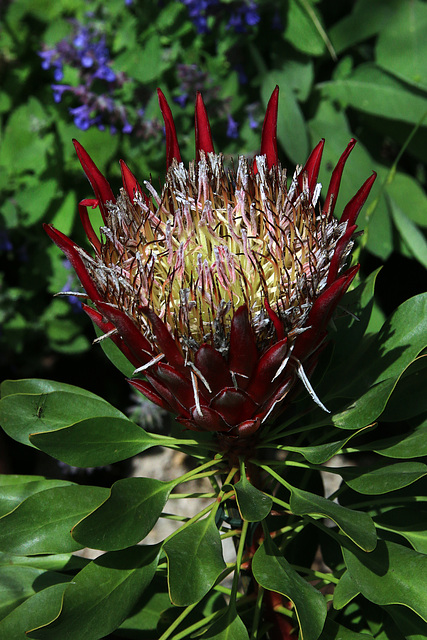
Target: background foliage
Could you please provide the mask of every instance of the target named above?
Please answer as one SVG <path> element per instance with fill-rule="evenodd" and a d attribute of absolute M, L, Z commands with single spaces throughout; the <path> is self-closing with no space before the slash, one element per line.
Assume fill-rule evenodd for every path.
<path fill-rule="evenodd" d="M 427 133 L 427 3 L 422 0 L 342 1 L 325 0 L 251 1 L 212 1 L 107 2 L 19 0 L 2 4 L 0 63 L 1 146 L 0 151 L 0 363 L 2 378 L 50 378 L 89 389 L 123 408 L 130 402 L 126 384 L 112 366 L 107 370 L 100 347 L 90 347 L 93 331 L 75 299 L 53 298 L 54 293 L 79 287 L 58 250 L 43 233 L 40 223 L 48 221 L 83 244 L 76 203 L 91 193 L 70 141 L 75 136 L 89 151 L 117 191 L 120 179 L 118 158 L 124 158 L 139 179 L 161 179 L 165 169 L 164 138 L 155 89 L 159 85 L 172 104 L 183 157 L 188 161 L 194 156 L 193 103 L 195 90 L 202 90 L 211 121 L 215 145 L 229 157 L 258 151 L 264 108 L 275 83 L 280 85 L 278 136 L 282 163 L 291 171 L 323 136 L 327 141 L 319 180 L 326 185 L 337 159 L 352 135 L 359 141 L 346 169 L 337 207 L 347 202 L 374 168 L 379 175 L 359 222 L 361 281 L 381 265 L 374 290 L 375 274 L 347 298 L 362 322 L 339 318 L 336 350 L 328 377 L 315 388 L 333 410 L 333 427 L 351 431 L 325 431 L 322 446 L 311 437 L 294 451 L 296 467 L 282 486 L 280 498 L 299 517 L 319 521 L 319 512 L 336 521 L 348 540 L 341 557 L 324 531 L 322 551 L 337 580 L 335 603 L 338 617 L 322 631 L 326 640 L 351 627 L 351 640 L 361 632 L 381 640 L 424 637 L 427 603 L 420 597 L 426 549 L 425 517 L 422 507 L 409 508 L 425 500 L 425 437 L 424 358 L 416 358 L 425 346 L 424 297 L 404 302 L 425 289 L 427 206 L 426 191 Z M 131 612 L 132 594 L 142 594 L 159 561 L 159 548 L 125 549 L 144 536 L 130 524 L 119 537 L 100 544 L 97 523 L 88 519 L 65 544 L 64 532 L 106 501 L 110 491 L 100 486 L 83 487 L 65 479 L 12 478 L 1 513 L 17 520 L 12 538 L 10 518 L 0 530 L 1 549 L 8 554 L 2 568 L 4 586 L 19 572 L 21 596 L 7 590 L 0 609 L 0 632 L 23 634 L 22 621 L 41 626 L 56 615 L 67 583 L 76 573 L 83 585 L 74 600 L 71 590 L 68 624 L 77 629 L 81 603 L 101 580 L 112 588 L 98 595 L 109 602 L 110 618 L 101 606 L 95 623 L 105 636 L 121 622 L 113 616 L 123 601 Z M 157 444 L 168 444 L 167 437 L 144 433 L 104 400 L 72 387 L 48 388 L 49 406 L 31 405 L 41 392 L 35 381 L 2 387 L 3 412 L 19 418 L 5 429 L 18 443 L 30 445 L 28 416 L 45 410 L 49 427 L 30 444 L 76 467 L 111 464 Z M 373 467 L 366 475 L 341 471 L 345 486 L 339 505 L 355 508 L 374 520 L 382 539 L 373 553 L 361 555 L 372 548 L 367 525 L 355 530 L 348 514 L 326 511 L 316 480 L 302 487 L 297 465 L 320 465 L 347 445 L 347 437 L 377 420 L 381 426 L 348 451 L 357 462 L 364 454 Z M 214 554 L 198 591 L 189 595 L 177 580 L 174 602 L 184 605 L 201 602 L 197 611 L 212 621 L 223 605 L 218 590 L 205 595 L 225 567 Z M 101 421 L 109 417 L 111 442 L 125 432 L 129 441 L 118 455 L 107 441 L 102 455 L 80 450 L 81 436 L 76 429 L 82 409 L 95 442 L 106 439 Z M 135 487 L 115 484 L 119 504 L 130 495 L 151 495 L 150 509 L 160 513 L 173 486 L 168 484 Z M 259 583 L 272 591 L 275 577 L 288 570 L 271 546 L 266 561 L 260 549 L 253 570 Z M 1 462 L 10 473 L 28 473 L 36 468 L 31 450 L 2 435 L 11 454 Z M 42 494 L 56 509 L 42 539 L 30 548 L 25 508 L 45 522 L 46 508 L 37 498 Z M 159 611 L 167 611 L 159 623 L 161 634 L 174 619 L 161 570 L 157 598 L 152 604 L 153 621 Z M 140 638 L 150 620 L 135 613 L 113 637 Z M 243 507 L 248 488 L 235 488 L 243 520 L 262 520 L 263 505 L 255 499 L 254 514 Z M 85 545 L 107 550 L 106 560 L 89 563 L 70 554 Z M 215 534 L 206 521 L 203 530 L 192 529 L 189 543 L 203 539 L 208 550 Z M 308 640 L 317 636 L 322 611 L 305 620 Z M 98 515 L 103 526 L 117 515 L 112 492 L 107 512 Z M 245 638 L 231 609 L 230 638 Z M 74 423 L 65 425 L 57 420 L 58 406 L 67 408 Z M 173 543 L 165 553 L 180 574 L 179 555 Z M 398 582 L 415 591 L 406 603 L 399 600 Z M 289 556 L 295 566 L 306 566 L 294 546 Z M 309 428 L 326 425 L 316 413 Z M 31 637 L 55 637 L 55 628 Z M 305 594 L 298 580 L 289 589 Z M 317 601 L 311 591 L 307 597 L 316 611 Z M 381 583 L 382 566 L 392 569 Z M 383 461 L 394 458 L 394 473 Z M 385 318 L 396 311 L 380 333 Z M 245 620 L 244 601 L 238 610 Z M 118 570 L 123 581 L 114 585 Z M 51 478 L 61 478 L 57 468 Z"/>

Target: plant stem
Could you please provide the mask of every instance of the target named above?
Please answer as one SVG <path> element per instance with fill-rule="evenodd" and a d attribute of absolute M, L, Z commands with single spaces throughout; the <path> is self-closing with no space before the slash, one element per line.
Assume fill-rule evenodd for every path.
<path fill-rule="evenodd" d="M 261 614 L 262 608 L 262 604 L 264 592 L 264 588 L 259 584 L 256 603 L 251 633 L 250 640 L 257 640 L 258 638 L 259 625 Z"/>

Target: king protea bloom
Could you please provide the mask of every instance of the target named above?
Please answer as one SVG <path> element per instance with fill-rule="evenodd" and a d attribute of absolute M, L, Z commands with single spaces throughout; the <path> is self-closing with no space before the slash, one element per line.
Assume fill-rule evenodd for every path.
<path fill-rule="evenodd" d="M 290 182 L 278 159 L 276 136 L 278 93 L 277 86 L 269 101 L 263 126 L 260 153 L 253 162 L 241 155 L 236 169 L 224 169 L 223 155 L 215 153 L 209 122 L 201 94 L 197 94 L 195 112 L 196 159 L 187 167 L 182 162 L 172 113 L 161 90 L 157 91 L 165 124 L 167 169 L 164 187 L 159 193 L 149 181 L 144 182 L 145 191 L 122 160 L 123 187 L 117 197 L 84 148 L 74 140 L 78 156 L 96 196 L 79 204 L 80 219 L 94 252 L 92 256 L 49 224 L 45 230 L 70 260 L 92 305 L 83 307 L 94 323 L 113 341 L 135 367 L 132 385 L 157 405 L 177 415 L 177 420 L 190 429 L 220 432 L 228 436 L 248 437 L 283 409 L 288 394 L 301 379 L 314 401 L 321 405 L 309 381 L 327 335 L 327 326 L 335 309 L 360 267 L 346 268 L 358 216 L 376 176 L 372 175 L 345 207 L 339 221 L 333 216 L 344 165 L 356 141 L 351 140 L 334 169 L 323 207 L 318 206 L 321 187 L 317 180 L 324 140 L 318 144 L 303 167 L 299 166 Z M 88 208 L 99 206 L 104 222 L 98 237 L 89 221 Z"/>

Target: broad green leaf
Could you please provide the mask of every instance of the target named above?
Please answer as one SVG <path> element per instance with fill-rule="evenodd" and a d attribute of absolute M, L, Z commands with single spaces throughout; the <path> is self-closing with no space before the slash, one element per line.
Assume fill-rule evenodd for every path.
<path fill-rule="evenodd" d="M 328 618 L 327 618 L 324 629 L 319 639 L 320 640 L 374 640 L 373 636 L 363 633 L 358 633 L 343 626 Z"/>
<path fill-rule="evenodd" d="M 221 573 L 226 567 L 223 557 L 220 535 L 213 519 L 209 516 L 190 525 L 184 526 L 165 543 L 163 548 L 168 560 L 168 575 L 169 591 L 172 602 L 177 606 L 186 606 L 200 601 L 209 591 Z"/>
<path fill-rule="evenodd" d="M 339 610 L 346 606 L 350 602 L 358 595 L 359 595 L 360 591 L 353 581 L 348 571 L 345 571 L 335 588 L 334 593 L 333 601 L 333 605 L 334 609 Z"/>
<path fill-rule="evenodd" d="M 344 547 L 343 552 L 344 559 L 352 579 L 365 597 L 376 605 L 390 605 L 399 604 L 407 607 L 419 615 L 423 620 L 427 620 L 427 556 L 392 542 L 379 541 L 375 550 L 370 553 L 365 553 L 356 548 L 352 550 Z"/>
<path fill-rule="evenodd" d="M 298 515 L 318 514 L 329 518 L 335 522 L 342 532 L 350 538 L 353 542 L 366 551 L 370 551 L 375 548 L 377 539 L 374 523 L 369 515 L 363 512 L 353 510 L 343 507 L 338 504 L 323 497 L 292 487 L 291 492 L 290 507 L 293 514 Z"/>
<path fill-rule="evenodd" d="M 277 129 L 277 138 L 287 154 L 294 163 L 303 163 L 307 157 L 309 152 L 309 146 L 308 135 L 304 119 L 300 108 L 294 93 L 291 88 L 283 85 L 283 72 L 279 71 L 271 71 L 264 79 L 261 88 L 261 93 L 264 105 L 267 105 L 270 95 L 276 84 L 281 84 L 281 90 L 279 94 L 279 99 Z"/>
<path fill-rule="evenodd" d="M 75 571 L 84 567 L 90 561 L 85 558 L 75 555 L 72 553 L 29 556 L 14 555 L 8 553 L 0 552 L 0 566 L 23 566 L 52 571 Z"/>
<path fill-rule="evenodd" d="M 385 118 L 417 124 L 426 113 L 426 98 L 416 91 L 411 91 L 409 87 L 372 64 L 366 64 L 358 67 L 349 78 L 325 82 L 318 85 L 324 95 L 333 100 L 338 100 L 346 106 L 350 106 L 357 110 Z"/>
<path fill-rule="evenodd" d="M 238 506 L 241 517 L 249 522 L 259 522 L 269 515 L 273 503 L 272 498 L 252 485 L 245 475 L 242 475 L 241 478 L 234 486 Z"/>
<path fill-rule="evenodd" d="M 33 567 L 11 566 L 2 566 L 0 569 L 0 619 L 4 619 L 8 615 L 28 598 L 37 592 L 42 590 L 55 584 L 69 582 L 69 577 L 58 573 L 47 571 Z"/>
<path fill-rule="evenodd" d="M 348 444 L 348 442 L 370 427 L 364 427 L 340 440 L 320 445 L 307 446 L 303 447 L 285 446 L 283 448 L 288 451 L 297 452 L 304 456 L 304 458 L 313 464 L 322 464 L 329 460 Z"/>
<path fill-rule="evenodd" d="M 404 537 L 417 552 L 427 554 L 427 530 L 426 526 L 427 520 L 427 510 L 424 504 L 415 503 L 414 507 L 402 507 L 390 510 L 374 518 L 377 527 L 396 533 Z"/>
<path fill-rule="evenodd" d="M 382 412 L 400 376 L 427 344 L 427 294 L 421 294 L 408 300 L 401 305 L 386 322 L 366 352 L 362 353 L 360 357 L 361 362 L 357 363 L 356 372 L 352 379 L 345 382 L 344 388 L 333 390 L 337 396 L 351 392 L 353 396 L 358 394 L 357 399 L 345 410 L 333 416 L 332 420 L 335 425 L 341 428 L 352 429 L 359 428 L 373 422 Z"/>
<path fill-rule="evenodd" d="M 123 460 L 158 445 L 166 445 L 171 441 L 167 436 L 163 438 L 151 435 L 126 417 L 103 416 L 84 419 L 70 426 L 60 429 L 30 434 L 30 442 L 44 452 L 73 466 L 86 467 L 102 466 Z"/>
<path fill-rule="evenodd" d="M 98 506 L 108 496 L 108 489 L 101 487 L 72 485 L 47 489 L 28 497 L 11 512 L 0 518 L 0 547 L 3 551 L 19 555 L 49 553 L 65 553 L 77 550 L 82 547 L 71 538 L 70 530 L 79 520 Z"/>
<path fill-rule="evenodd" d="M 402 210 L 397 204 L 392 197 L 388 196 L 388 200 L 390 208 L 391 216 L 400 235 L 413 257 L 422 265 L 427 269 L 427 242 L 423 234 L 406 214 Z"/>
<path fill-rule="evenodd" d="M 107 499 L 91 513 L 78 523 L 72 530 L 72 537 L 83 546 L 110 551 L 122 549 L 138 543 L 146 537 L 157 521 L 164 507 L 175 484 L 174 482 L 166 482 L 155 479 L 139 477 L 121 479 L 113 484 Z"/>
<path fill-rule="evenodd" d="M 384 442 L 377 443 L 375 442 L 368 448 L 383 456 L 394 458 L 413 458 L 427 456 L 427 419 L 418 425 L 408 434 L 401 434 Z"/>
<path fill-rule="evenodd" d="M 380 31 L 376 47 L 376 61 L 383 68 L 407 82 L 423 89 L 427 89 L 427 71 L 425 63 L 427 56 L 427 44 L 425 36 L 427 29 L 427 7 L 425 3 L 416 0 L 400 3 L 390 20 Z"/>
<path fill-rule="evenodd" d="M 317 640 L 323 628 L 327 613 L 326 602 L 321 593 L 295 572 L 272 541 L 268 541 L 268 547 L 265 542 L 256 550 L 252 563 L 252 568 L 254 576 L 257 582 L 266 589 L 279 593 L 285 596 L 293 603 L 299 623 L 302 640 Z"/>
<path fill-rule="evenodd" d="M 62 599 L 67 583 L 55 584 L 35 593 L 26 600 L 0 621 L 0 638 L 14 640 L 27 640 L 26 632 L 36 627 L 49 622 L 57 616 L 61 608 Z"/>
<path fill-rule="evenodd" d="M 40 627 L 29 633 L 28 637 L 40 640 L 79 640 L 87 639 L 96 640 L 103 638 L 116 629 L 129 614 L 153 578 L 157 567 L 160 551 L 160 545 L 138 546 L 120 551 L 104 554 L 89 564 L 75 576 L 65 591 L 61 610 L 57 618 L 45 626 Z"/>
<path fill-rule="evenodd" d="M 47 431 L 53 431 L 92 417 L 104 417 L 109 416 L 121 419 L 127 420 L 126 416 L 102 399 L 77 387 L 43 380 L 23 380 L 19 381 L 7 381 L 1 385 L 0 416 L 0 423 L 6 433 L 19 442 L 29 445 L 29 434 Z"/>
<path fill-rule="evenodd" d="M 376 0 L 373 2 L 370 0 L 359 0 L 353 4 L 351 13 L 345 12 L 344 17 L 336 24 L 332 26 L 328 33 L 335 48 L 338 54 L 357 43 L 369 38 L 383 30 L 398 8 L 402 0 Z"/>
<path fill-rule="evenodd" d="M 427 396 L 425 392 L 425 383 L 427 367 L 427 356 L 420 356 L 405 370 L 390 398 L 386 408 L 381 417 L 381 421 L 390 422 L 405 420 L 423 414 L 427 411 Z"/>
<path fill-rule="evenodd" d="M 419 462 L 401 462 L 368 470 L 361 468 L 357 468 L 349 467 L 341 468 L 338 472 L 343 478 L 346 484 L 354 490 L 360 493 L 368 495 L 378 495 L 390 492 L 407 486 L 427 475 L 427 465 Z"/>
<path fill-rule="evenodd" d="M 202 637 L 211 640 L 249 640 L 249 635 L 245 625 L 237 614 L 235 605 L 230 605 L 227 610 L 227 612 L 212 624 L 212 625 Z"/>
<path fill-rule="evenodd" d="M 427 636 L 427 623 L 419 618 L 414 612 L 407 608 L 397 605 L 390 605 L 383 608 L 392 618 L 406 640 L 424 640 Z"/>
<path fill-rule="evenodd" d="M 149 589 L 144 593 L 142 598 L 138 602 L 132 614 L 124 620 L 115 634 L 119 637 L 123 637 L 127 639 L 131 636 L 127 630 L 138 631 L 143 639 L 145 634 L 141 634 L 141 631 L 146 632 L 147 637 L 156 637 L 156 629 L 158 637 L 163 632 L 163 628 L 160 629 L 161 623 L 160 621 L 162 614 L 172 607 L 167 589 L 166 578 L 162 578 L 157 574 L 153 579 Z M 175 613 L 180 613 L 179 609 L 173 608 Z"/>
<path fill-rule="evenodd" d="M 311 56 L 320 56 L 324 51 L 325 47 L 325 43 L 319 30 L 319 26 L 321 18 L 310 2 L 304 3 L 299 0 L 290 0 L 287 15 L 287 22 L 284 34 L 284 38 L 294 46 L 298 50 Z M 307 8 L 307 4 L 312 13 L 311 16 Z"/>
<path fill-rule="evenodd" d="M 72 483 L 61 480 L 48 480 L 40 476 L 16 476 L 18 475 L 4 476 L 0 476 L 0 517 L 15 509 L 24 499 L 33 494 L 55 487 L 68 486 Z"/>
<path fill-rule="evenodd" d="M 422 227 L 427 227 L 427 195 L 417 180 L 408 174 L 398 172 L 394 173 L 392 182 L 386 186 L 386 192 L 397 204 L 402 211 L 416 224 Z"/>

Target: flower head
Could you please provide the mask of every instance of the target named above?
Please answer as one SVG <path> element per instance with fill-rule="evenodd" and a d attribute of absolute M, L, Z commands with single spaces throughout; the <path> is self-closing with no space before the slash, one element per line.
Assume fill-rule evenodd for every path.
<path fill-rule="evenodd" d="M 322 208 L 318 204 L 320 189 L 317 179 L 324 142 L 318 144 L 303 167 L 298 167 L 290 183 L 278 160 L 276 134 L 278 91 L 276 86 L 268 105 L 262 132 L 261 151 L 253 162 L 240 156 L 236 170 L 225 170 L 222 155 L 215 153 L 208 118 L 201 94 L 197 93 L 195 114 L 196 160 L 186 168 L 182 162 L 172 114 L 162 91 L 158 91 L 166 132 L 167 175 L 161 194 L 149 182 L 145 182 L 145 192 L 122 160 L 123 187 L 116 199 L 109 184 L 81 145 L 75 141 L 76 152 L 95 193 L 95 199 L 81 201 L 79 208 L 82 224 L 95 253 L 93 257 L 49 224 L 45 229 L 72 263 L 93 306 L 84 305 L 85 311 L 106 336 L 110 337 L 136 368 L 132 385 L 161 407 L 177 414 L 177 420 L 191 429 L 213 431 L 243 438 L 256 432 L 265 421 L 278 413 L 299 377 L 316 402 L 321 404 L 308 382 L 327 335 L 327 325 L 336 306 L 357 273 L 358 267 L 346 268 L 357 216 L 376 178 L 374 173 L 345 207 L 339 221 L 333 216 L 343 168 L 356 141 L 351 140 L 337 164 Z M 99 239 L 89 221 L 88 207 L 100 207 L 104 222 Z"/>

